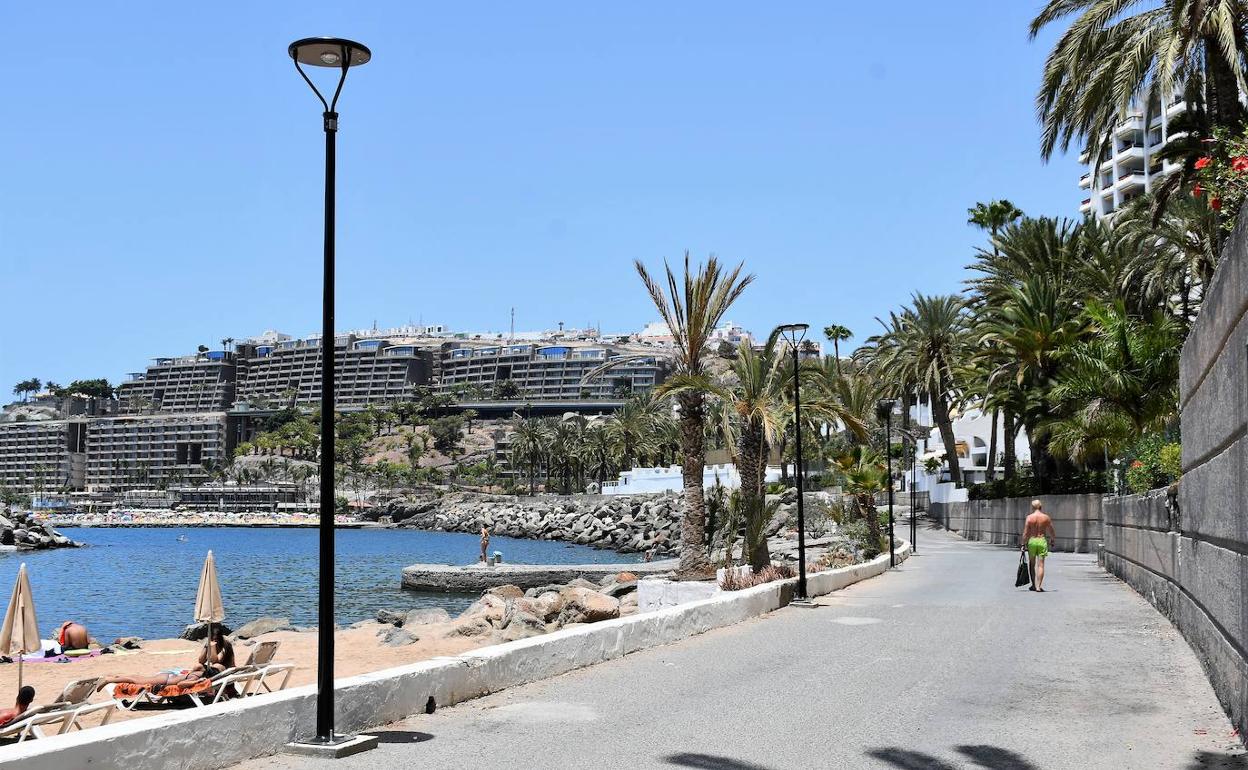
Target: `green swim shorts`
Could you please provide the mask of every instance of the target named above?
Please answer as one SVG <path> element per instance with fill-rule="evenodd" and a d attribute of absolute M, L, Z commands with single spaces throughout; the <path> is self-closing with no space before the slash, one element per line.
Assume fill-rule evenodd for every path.
<path fill-rule="evenodd" d="M 1028 552 L 1031 557 L 1043 559 L 1047 557 L 1048 553 L 1048 543 L 1046 537 L 1032 537 L 1027 542 L 1027 548 Z"/>

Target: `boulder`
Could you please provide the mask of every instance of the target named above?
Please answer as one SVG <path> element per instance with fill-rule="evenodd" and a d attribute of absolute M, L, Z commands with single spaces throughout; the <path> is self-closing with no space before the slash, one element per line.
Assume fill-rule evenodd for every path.
<path fill-rule="evenodd" d="M 471 605 L 461 614 L 460 618 L 476 616 L 495 626 L 501 626 L 507 601 L 487 593 Z"/>
<path fill-rule="evenodd" d="M 404 622 L 406 614 L 402 612 L 388 609 L 380 609 L 376 615 L 376 620 L 381 623 L 397 626 L 401 626 Z"/>
<path fill-rule="evenodd" d="M 14 526 L 13 522 L 8 518 L 0 514 L 0 528 L 5 529 L 12 529 Z"/>
<path fill-rule="evenodd" d="M 619 604 L 618 600 L 593 590 L 577 586 L 568 586 L 559 593 L 564 603 L 559 615 L 559 622 L 565 625 L 569 623 L 590 623 L 619 617 Z"/>
<path fill-rule="evenodd" d="M 279 631 L 290 631 L 294 630 L 289 618 L 262 617 L 243 625 L 233 634 L 236 639 L 251 639 L 264 634 Z"/>
<path fill-rule="evenodd" d="M 488 589 L 485 593 L 504 599 L 514 599 L 523 597 L 526 593 L 520 587 L 512 584 L 507 584 Z"/>
<path fill-rule="evenodd" d="M 540 617 L 546 622 L 550 622 L 556 619 L 562 611 L 565 602 L 561 594 L 556 591 L 549 591 L 531 600 L 534 614 Z"/>
<path fill-rule="evenodd" d="M 451 621 L 451 617 L 445 609 L 439 608 L 424 608 L 408 611 L 400 624 L 404 628 L 410 628 L 416 626 L 447 622 Z"/>
<path fill-rule="evenodd" d="M 144 640 L 140 637 L 129 636 L 131 637 L 120 637 L 116 639 L 111 646 L 129 650 L 140 649 L 140 644 Z"/>
<path fill-rule="evenodd" d="M 616 599 L 620 599 L 625 596 L 634 592 L 637 590 L 637 580 L 616 583 L 603 588 L 601 592 Z"/>
<path fill-rule="evenodd" d="M 409 645 L 419 641 L 419 637 L 406 629 L 400 628 L 386 628 L 378 631 L 377 635 L 381 640 L 382 646 L 395 647 Z"/>
<path fill-rule="evenodd" d="M 206 639 L 208 634 L 208 623 L 194 623 L 186 626 L 178 638 L 190 641 L 202 641 Z M 212 625 L 221 627 L 226 635 L 230 635 L 231 629 L 227 625 L 220 623 L 214 623 Z"/>
<path fill-rule="evenodd" d="M 501 631 L 502 638 L 507 642 L 543 634 L 547 631 L 544 621 L 535 615 L 522 609 L 514 608 L 508 615 Z"/>
<path fill-rule="evenodd" d="M 599 587 L 598 585 L 586 579 L 578 577 L 568 582 L 568 586 L 584 588 L 591 591 L 597 591 Z"/>
<path fill-rule="evenodd" d="M 463 616 L 447 625 L 442 634 L 443 638 L 468 637 L 476 637 L 488 634 L 494 630 L 492 625 L 485 618 L 478 616 Z"/>

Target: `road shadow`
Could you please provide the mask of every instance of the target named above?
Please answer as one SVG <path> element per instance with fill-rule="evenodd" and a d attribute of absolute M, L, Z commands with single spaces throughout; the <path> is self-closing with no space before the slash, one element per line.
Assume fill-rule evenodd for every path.
<path fill-rule="evenodd" d="M 764 766 L 724 757 L 708 754 L 684 752 L 667 756 L 663 760 L 668 764 L 701 770 L 770 770 Z"/>
<path fill-rule="evenodd" d="M 954 766 L 929 754 L 892 747 L 867 750 L 866 755 L 904 770 L 957 770 Z"/>
<path fill-rule="evenodd" d="M 994 770 L 1039 770 L 1039 767 L 1015 752 L 999 747 L 987 745 L 959 745 L 954 749 L 965 756 L 977 765 Z"/>
<path fill-rule="evenodd" d="M 375 736 L 378 740 L 378 744 L 411 744 L 427 742 L 435 737 L 431 734 L 417 731 L 395 730 L 385 730 L 381 731 L 367 731 L 367 734 Z"/>
<path fill-rule="evenodd" d="M 1202 751 L 1197 751 L 1187 766 L 1185 770 L 1204 770 L 1230 768 L 1248 768 L 1248 755 L 1240 754 L 1225 754 L 1218 752 Z"/>

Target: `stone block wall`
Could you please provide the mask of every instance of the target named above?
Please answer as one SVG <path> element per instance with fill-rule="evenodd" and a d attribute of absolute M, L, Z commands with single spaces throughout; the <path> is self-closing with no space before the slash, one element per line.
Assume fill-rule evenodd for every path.
<path fill-rule="evenodd" d="M 1183 477 L 1173 498 L 1163 490 L 1105 503 L 1105 566 L 1142 594 L 1176 625 L 1201 659 L 1218 696 L 1242 734 L 1248 731 L 1248 518 L 1244 513 L 1248 493 L 1248 218 L 1243 211 L 1181 354 L 1180 394 Z"/>
<path fill-rule="evenodd" d="M 1031 498 L 1009 498 L 1005 499 L 932 504 L 931 515 L 949 530 L 956 532 L 966 539 L 1017 547 L 1026 517 L 1030 512 Z M 1098 494 L 1046 495 L 1039 497 L 1045 510 L 1053 520 L 1056 537 L 1053 550 L 1080 553 L 1095 551 L 1102 538 L 1101 518 L 1102 514 L 1102 496 Z"/>

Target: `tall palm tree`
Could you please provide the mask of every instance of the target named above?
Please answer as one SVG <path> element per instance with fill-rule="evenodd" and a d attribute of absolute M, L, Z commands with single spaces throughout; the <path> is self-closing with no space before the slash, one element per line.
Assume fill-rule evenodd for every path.
<path fill-rule="evenodd" d="M 1023 217 L 1023 212 L 1006 198 L 985 203 L 980 202 L 968 210 L 968 223 L 988 232 L 992 249 L 993 261 L 999 260 L 998 235 L 1003 228 Z M 997 444 L 998 424 L 1000 412 L 999 407 L 993 406 L 991 410 L 991 428 L 986 473 L 987 480 L 992 481 L 995 475 L 995 464 L 997 453 Z"/>
<path fill-rule="evenodd" d="M 837 324 L 832 324 L 824 327 L 824 336 L 834 344 L 834 358 L 836 370 L 839 374 L 840 368 L 839 342 L 852 338 L 853 334 L 851 330 L 844 326 Z"/>
<path fill-rule="evenodd" d="M 957 373 L 972 353 L 966 300 L 954 295 L 929 296 L 917 293 L 912 297 L 912 306 L 891 315 L 884 333 L 869 338 L 864 354 L 868 365 L 882 382 L 899 383 L 925 392 L 931 403 L 932 415 L 944 444 L 951 480 L 958 487 L 962 483 L 951 411 L 962 398 Z"/>
<path fill-rule="evenodd" d="M 1114 230 L 1123 239 L 1126 252 L 1134 255 L 1125 281 L 1145 293 L 1138 311 L 1157 306 L 1160 299 L 1178 298 L 1176 314 L 1185 329 L 1193 321 L 1205 288 L 1209 285 L 1218 261 L 1219 248 L 1217 212 L 1210 209 L 1204 197 L 1180 195 L 1170 199 L 1158 216 L 1151 215 L 1152 204 L 1145 198 L 1137 199 L 1117 217 Z"/>
<path fill-rule="evenodd" d="M 530 497 L 536 494 L 536 477 L 538 466 L 544 462 L 547 449 L 547 429 L 540 419 L 528 418 L 519 418 L 516 422 L 511 436 L 509 462 L 512 468 L 517 470 L 527 466 L 529 473 Z"/>
<path fill-rule="evenodd" d="M 582 434 L 582 439 L 579 451 L 581 455 L 581 463 L 586 473 L 596 478 L 600 492 L 607 476 L 613 474 L 616 466 L 615 461 L 615 445 L 607 431 L 606 426 L 600 422 L 593 422 L 586 427 Z"/>
<path fill-rule="evenodd" d="M 705 462 L 704 439 L 704 395 L 710 382 L 703 362 L 711 334 L 733 303 L 753 280 L 753 275 L 741 276 L 742 264 L 726 272 L 715 257 L 710 257 L 705 265 L 691 271 L 690 258 L 687 251 L 684 256 L 684 274 L 682 283 L 665 262 L 666 285 L 654 279 L 640 261 L 635 262 L 636 269 L 659 313 L 671 333 L 675 350 L 673 375 L 660 388 L 660 394 L 678 387 L 682 390 L 676 398 L 680 413 L 683 493 L 685 506 L 681 529 L 681 547 L 679 576 L 688 579 L 701 579 L 712 575 L 712 567 L 706 551 L 704 533 L 706 517 L 703 484 Z"/>
<path fill-rule="evenodd" d="M 1033 39 L 1045 28 L 1063 19 L 1074 17 L 1048 56 L 1035 104 L 1043 125 L 1041 150 L 1047 160 L 1059 146 L 1064 150 L 1076 139 L 1084 142 L 1099 164 L 1108 148 L 1114 128 L 1135 99 L 1143 99 L 1150 113 L 1181 86 L 1189 108 L 1205 112 L 1210 127 L 1242 128 L 1245 112 L 1238 95 L 1248 90 L 1243 65 L 1248 48 L 1245 32 L 1248 7 L 1242 0 L 1048 0 L 1029 27 Z"/>

